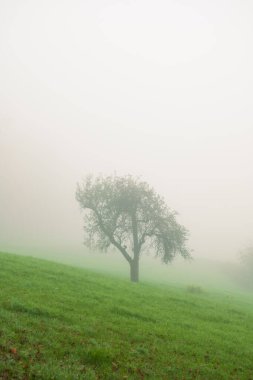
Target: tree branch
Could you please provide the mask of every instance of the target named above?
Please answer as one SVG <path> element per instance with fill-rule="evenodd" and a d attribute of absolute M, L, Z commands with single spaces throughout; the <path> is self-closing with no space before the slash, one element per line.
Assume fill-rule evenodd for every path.
<path fill-rule="evenodd" d="M 109 232 L 105 227 L 102 221 L 102 219 L 96 209 L 93 209 L 93 211 L 96 215 L 98 219 L 99 225 L 101 229 L 110 240 L 110 241 L 122 254 L 126 260 L 130 263 L 132 262 L 132 258 L 130 256 L 121 244 L 116 241 L 112 233 Z"/>

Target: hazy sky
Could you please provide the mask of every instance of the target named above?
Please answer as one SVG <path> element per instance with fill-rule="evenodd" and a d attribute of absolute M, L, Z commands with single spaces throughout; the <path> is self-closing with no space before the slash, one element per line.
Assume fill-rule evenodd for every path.
<path fill-rule="evenodd" d="M 49 0 L 0 0 L 0 248 L 9 249 L 67 246 L 80 248 L 82 240 L 82 220 L 74 195 L 77 182 L 87 173 L 111 173 L 140 175 L 165 197 L 169 205 L 180 213 L 179 219 L 191 232 L 190 244 L 197 256 L 233 259 L 241 247 L 253 241 L 253 124 L 253 22 L 253 1 L 161 0 L 152 1 L 146 0 Z"/>

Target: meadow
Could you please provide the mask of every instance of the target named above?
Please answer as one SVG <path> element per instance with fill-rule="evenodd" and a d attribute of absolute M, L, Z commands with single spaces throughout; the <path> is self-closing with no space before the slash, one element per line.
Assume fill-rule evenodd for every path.
<path fill-rule="evenodd" d="M 217 380 L 221 379 L 248 380 L 253 379 L 253 294 L 226 289 L 219 291 L 211 287 L 194 286 L 187 282 L 175 283 L 153 283 L 145 279 L 139 284 L 130 283 L 128 279 L 107 273 L 103 274 L 90 269 L 79 268 L 30 257 L 0 253 L 0 379 L 55 379 L 63 380 L 76 379 L 95 380 L 132 379 L 177 380 L 190 379 Z"/>

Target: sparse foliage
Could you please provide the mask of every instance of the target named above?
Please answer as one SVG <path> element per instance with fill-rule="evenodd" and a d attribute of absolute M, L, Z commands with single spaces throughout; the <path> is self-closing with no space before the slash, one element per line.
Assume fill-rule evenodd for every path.
<path fill-rule="evenodd" d="M 102 250 L 106 250 L 111 246 L 116 247 L 128 262 L 130 266 L 131 280 L 137 282 L 139 278 L 139 262 L 140 254 L 148 249 L 154 251 L 156 256 L 159 256 L 164 263 L 171 262 L 177 253 L 185 258 L 189 258 L 190 254 L 185 244 L 187 237 L 187 230 L 175 220 L 176 213 L 168 208 L 163 198 L 158 195 L 147 183 L 135 178 L 131 176 L 119 177 L 120 176 L 98 177 L 88 176 L 81 185 L 77 185 L 76 198 L 80 205 L 81 209 L 85 210 L 84 221 L 84 226 L 86 238 L 85 243 L 89 246 L 94 246 Z"/>
<path fill-rule="evenodd" d="M 240 253 L 240 257 L 241 263 L 247 267 L 247 269 L 253 273 L 253 246 L 251 245 L 243 249 Z"/>

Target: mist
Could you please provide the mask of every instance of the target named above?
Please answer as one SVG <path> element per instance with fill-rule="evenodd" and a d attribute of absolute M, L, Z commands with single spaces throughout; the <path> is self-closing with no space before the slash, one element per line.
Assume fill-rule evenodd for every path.
<path fill-rule="evenodd" d="M 249 0 L 123 0 L 0 0 L 0 379 L 82 379 L 86 380 L 141 379 L 252 379 L 253 271 L 253 123 L 253 2 Z"/>
<path fill-rule="evenodd" d="M 88 254 L 83 245 L 83 222 L 75 196 L 76 184 L 88 173 L 139 175 L 163 196 L 170 207 L 179 213 L 178 220 L 190 230 L 189 244 L 195 258 L 236 262 L 238 251 L 252 240 L 253 188 L 252 170 L 253 154 L 252 104 L 253 64 L 252 44 L 253 34 L 251 17 L 253 8 L 251 1 L 155 1 L 55 1 L 21 1 L 8 0 L 0 3 L 0 179 L 0 250 L 58 258 L 81 265 L 81 257 Z"/>

